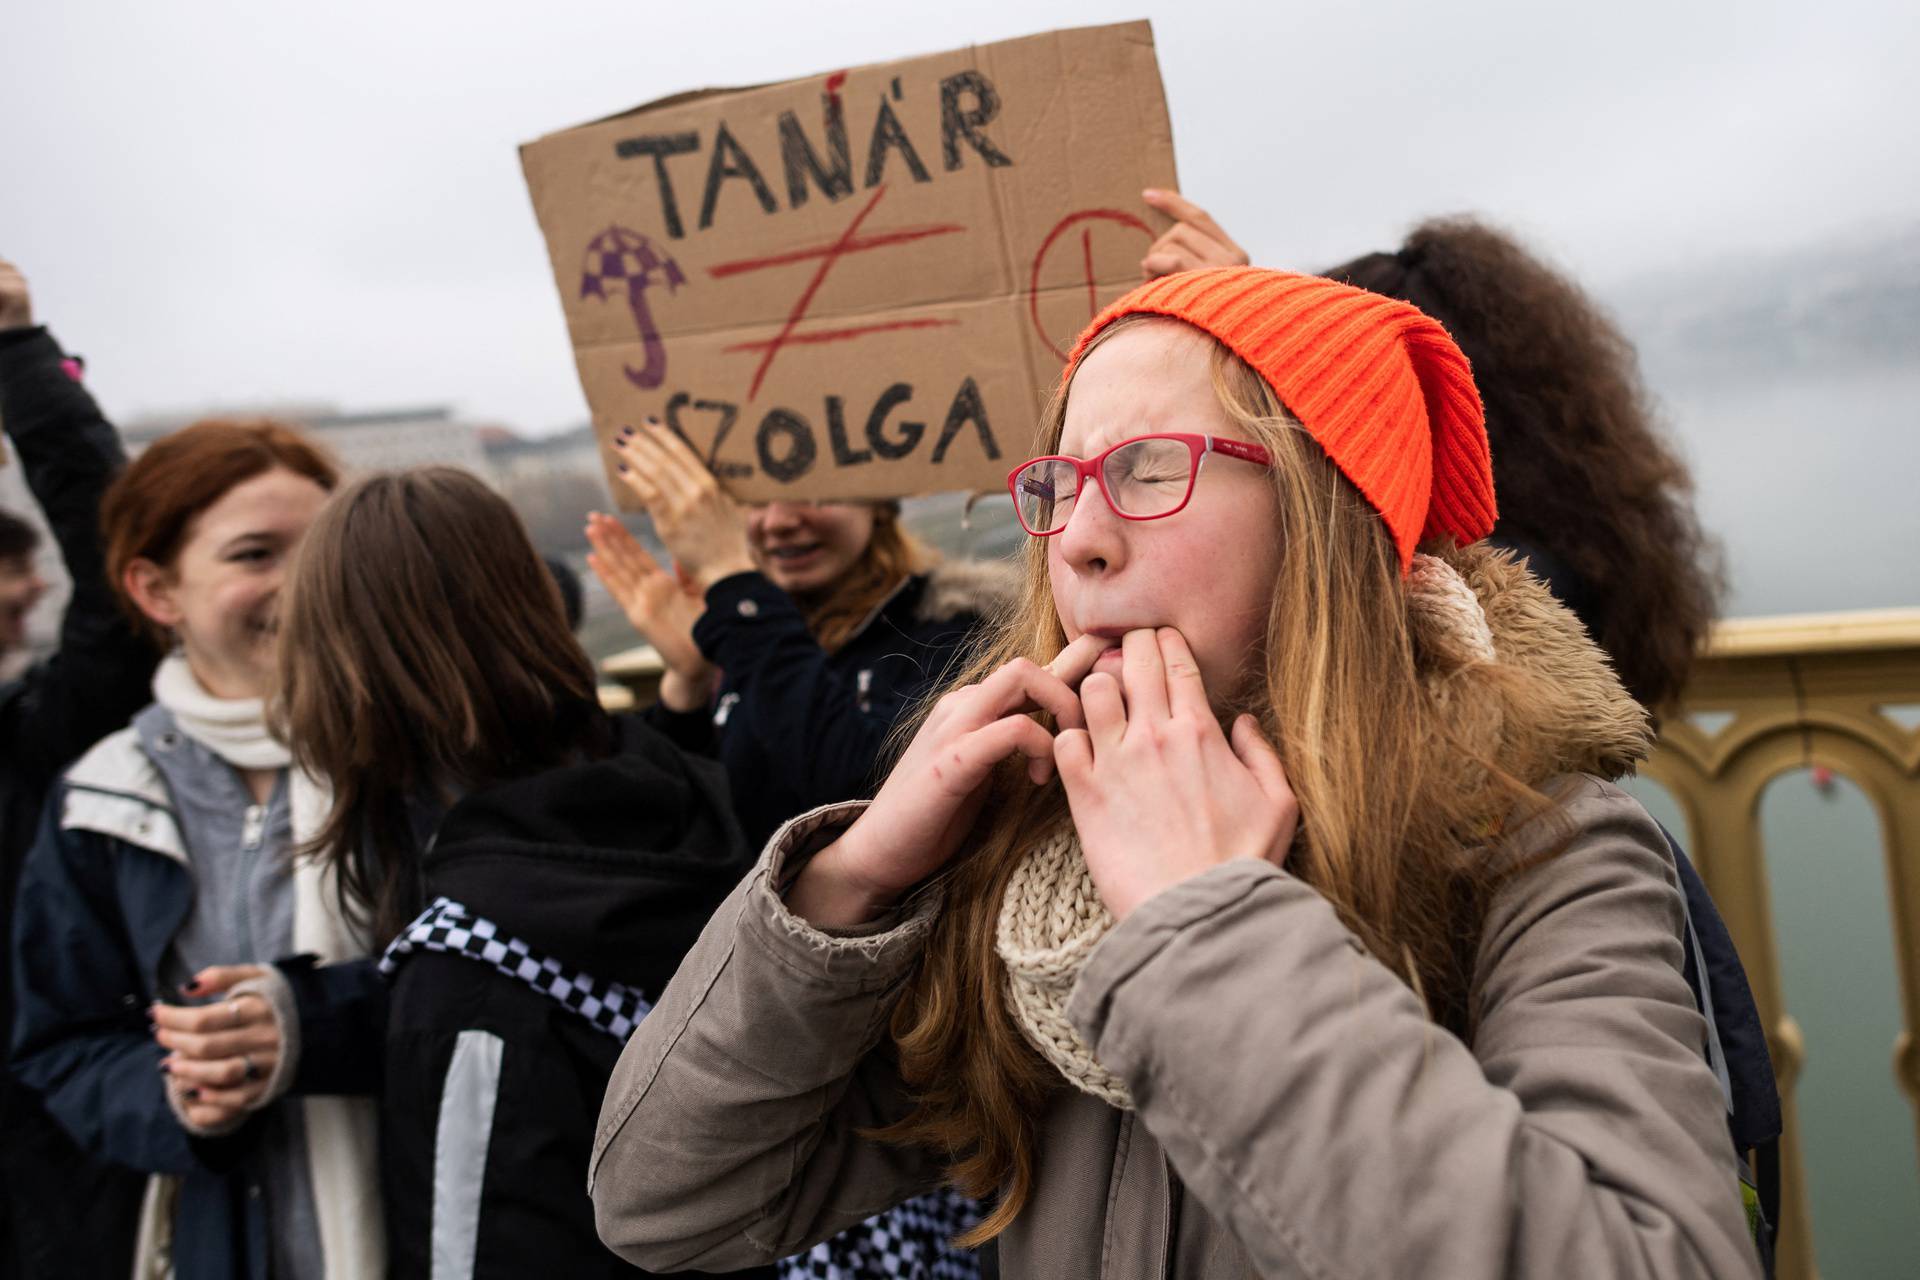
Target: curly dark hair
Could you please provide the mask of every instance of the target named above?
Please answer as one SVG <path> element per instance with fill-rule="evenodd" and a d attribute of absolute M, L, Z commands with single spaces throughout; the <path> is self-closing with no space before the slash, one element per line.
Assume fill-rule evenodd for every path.
<path fill-rule="evenodd" d="M 1652 710 L 1667 707 L 1679 695 L 1725 590 L 1720 549 L 1701 529 L 1691 502 L 1692 478 L 1657 424 L 1652 398 L 1640 379 L 1634 347 L 1576 284 L 1524 250 L 1512 237 L 1471 217 L 1450 217 L 1422 222 L 1397 253 L 1372 253 L 1324 273 L 1332 278 L 1410 302 L 1442 323 L 1468 356 L 1485 405 L 1500 516 L 1493 540 L 1524 552 L 1610 656 L 1629 693 Z"/>

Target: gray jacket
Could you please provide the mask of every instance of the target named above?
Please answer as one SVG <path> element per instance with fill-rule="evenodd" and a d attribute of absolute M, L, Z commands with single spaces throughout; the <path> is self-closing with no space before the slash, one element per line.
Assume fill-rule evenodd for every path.
<path fill-rule="evenodd" d="M 1077 984 L 1069 1012 L 1102 1063 L 1125 1080 L 1140 1109 L 1130 1115 L 1063 1086 L 1043 1119 L 1036 1184 L 1028 1207 L 1001 1240 L 1001 1272 L 1012 1279 L 1235 1277 L 1757 1276 L 1721 1094 L 1702 1052 L 1705 1031 L 1682 975 L 1682 899 L 1664 838 L 1636 801 L 1608 783 L 1579 776 L 1556 781 L 1575 835 L 1565 849 L 1507 885 L 1494 902 L 1475 965 L 1470 1043 L 1432 1026 L 1407 987 L 1368 955 L 1315 891 L 1268 863 L 1232 862 L 1144 903 L 1105 938 Z M 653 1013 L 627 1045 L 605 1101 L 589 1182 L 603 1239 L 630 1260 L 652 1269 L 741 1267 L 786 1255 L 937 1182 L 934 1157 L 861 1136 L 904 1115 L 908 1102 L 882 1042 L 889 1015 L 919 955 L 938 900 L 863 936 L 827 936 L 789 914 L 769 886 L 851 820 L 858 806 L 837 806 L 795 820 L 717 914 Z"/>

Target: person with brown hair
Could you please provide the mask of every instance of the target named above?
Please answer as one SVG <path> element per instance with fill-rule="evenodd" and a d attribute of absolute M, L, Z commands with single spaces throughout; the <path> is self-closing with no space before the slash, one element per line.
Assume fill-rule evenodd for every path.
<path fill-rule="evenodd" d="M 179 1280 L 368 1276 L 382 1265 L 371 1104 L 362 1096 L 377 1090 L 380 990 L 363 934 L 335 910 L 335 895 L 315 868 L 292 858 L 317 794 L 267 727 L 264 705 L 273 688 L 281 586 L 300 540 L 338 480 L 333 462 L 289 426 L 265 421 L 203 421 L 155 442 L 111 484 L 100 510 L 108 574 L 130 616 L 168 652 L 153 678 L 154 703 L 85 754 L 62 778 L 21 881 L 15 924 L 14 1070 L 87 1151 L 151 1175 L 138 1243 L 140 1275 L 168 1259 Z"/>
<path fill-rule="evenodd" d="M 1396 251 L 1369 253 L 1319 274 L 1411 303 L 1440 322 L 1468 356 L 1483 398 L 1502 515 L 1492 542 L 1517 551 L 1582 622 L 1613 663 L 1628 691 L 1657 715 L 1676 701 L 1717 612 L 1724 585 L 1719 550 L 1702 529 L 1691 502 L 1692 480 L 1682 459 L 1658 424 L 1653 398 L 1640 377 L 1633 345 L 1577 283 L 1528 251 L 1514 237 L 1472 216 L 1426 219 Z M 1142 261 L 1148 278 L 1186 270 L 1247 263 L 1247 255 L 1203 209 L 1173 192 L 1148 192 L 1149 203 L 1177 221 Z"/>
<path fill-rule="evenodd" d="M 1024 600 L 930 710 L 872 803 L 822 808 L 787 825 L 708 929 L 624 1054 L 606 1099 L 590 1180 L 602 1238 L 640 1265 L 724 1268 L 776 1256 L 945 1179 L 1000 1198 L 973 1238 L 997 1236 L 1007 1277 L 1315 1276 L 1758 1276 L 1722 1101 L 1683 969 L 1683 904 L 1669 847 L 1644 809 L 1611 782 L 1647 752 L 1648 722 L 1571 615 L 1509 556 L 1483 544 L 1497 516 L 1480 404 L 1465 359 L 1438 324 L 1407 304 L 1313 277 L 1233 267 L 1143 285 L 1096 317 L 1072 353 L 1033 458 L 1009 478 L 1029 543 Z"/>
<path fill-rule="evenodd" d="M 433 466 L 356 481 L 314 523 L 287 591 L 281 645 L 281 723 L 298 765 L 331 786 L 331 802 L 309 848 L 336 875 L 349 911 L 390 942 L 381 965 L 391 982 L 384 1055 L 380 1179 L 392 1277 L 621 1276 L 633 1271 L 598 1242 L 581 1182 L 600 1098 L 620 1049 L 710 915 L 752 862 L 731 814 L 719 765 L 689 757 L 635 716 L 610 717 L 599 707 L 593 666 L 567 627 L 560 591 L 511 507 L 474 475 Z"/>

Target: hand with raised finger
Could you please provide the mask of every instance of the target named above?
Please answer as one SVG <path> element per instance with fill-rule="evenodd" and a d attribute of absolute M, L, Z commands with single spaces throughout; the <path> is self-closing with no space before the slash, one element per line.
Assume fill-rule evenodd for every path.
<path fill-rule="evenodd" d="M 1123 639 L 1122 673 L 1118 680 L 1103 671 L 1088 677 L 1080 687 L 1086 725 L 1062 732 L 1054 754 L 1089 871 L 1107 907 L 1118 920 L 1162 890 L 1235 858 L 1255 858 L 1283 864 L 1299 820 L 1298 807 L 1278 755 L 1250 715 L 1237 718 L 1230 738 L 1221 732 L 1191 650 L 1176 630 L 1130 631 Z"/>
<path fill-rule="evenodd" d="M 1245 250 L 1232 240 L 1205 210 L 1173 191 L 1149 189 L 1142 194 L 1147 204 L 1175 220 L 1175 225 L 1157 239 L 1141 262 L 1143 276 L 1149 280 L 1177 272 L 1215 267 L 1247 265 L 1250 260 Z"/>
<path fill-rule="evenodd" d="M 613 443 L 620 456 L 615 473 L 647 511 L 662 542 L 701 593 L 726 576 L 755 569 L 748 540 L 746 514 L 683 440 L 656 419 L 648 418 L 639 429 L 623 427 Z"/>
<path fill-rule="evenodd" d="M 33 321 L 30 289 L 23 274 L 13 263 L 0 258 L 0 331 L 32 327 Z"/>
<path fill-rule="evenodd" d="M 873 918 L 948 862 L 972 826 L 996 765 L 1016 754 L 1025 756 L 1029 781 L 1041 786 L 1053 777 L 1054 736 L 1032 714 L 1048 712 L 1059 726 L 1081 725 L 1080 701 L 1073 690 L 1111 640 L 1083 635 L 1044 668 L 1022 657 L 1001 667 L 979 683 L 949 692 L 938 701 L 867 809 L 839 839 L 811 859 L 787 894 L 787 905 L 795 914 L 824 927 L 850 927 Z"/>
<path fill-rule="evenodd" d="M 713 669 L 693 641 L 693 627 L 706 608 L 701 596 L 659 565 L 619 519 L 596 512 L 589 515 L 585 532 L 592 549 L 586 561 L 633 626 L 658 653 L 667 667 L 690 680 L 705 680 Z"/>

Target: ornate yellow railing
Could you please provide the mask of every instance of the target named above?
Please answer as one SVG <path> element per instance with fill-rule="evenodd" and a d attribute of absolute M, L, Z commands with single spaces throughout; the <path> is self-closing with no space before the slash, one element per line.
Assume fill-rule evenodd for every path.
<path fill-rule="evenodd" d="M 1788 1280 L 1812 1280 L 1817 1271 L 1793 1090 L 1805 1053 L 1799 1026 L 1785 1005 L 1760 822 L 1760 800 L 1771 780 L 1793 769 L 1824 766 L 1856 783 L 1876 810 L 1882 836 L 1900 985 L 1902 1029 L 1893 1048 L 1893 1071 L 1909 1104 L 1920 1105 L 1920 828 L 1920 728 L 1907 722 L 1920 703 L 1920 608 L 1855 613 L 1733 620 L 1720 624 L 1695 670 L 1679 711 L 1666 716 L 1658 750 L 1642 772 L 1671 791 L 1688 822 L 1688 846 L 1741 952 L 1767 1032 L 1785 1109 L 1780 1275 Z"/>
<path fill-rule="evenodd" d="M 648 644 L 611 655 L 602 661 L 600 665 L 601 674 L 613 683 L 602 683 L 600 690 L 601 703 L 610 711 L 619 712 L 650 705 L 655 701 L 664 666 L 656 651 Z"/>

